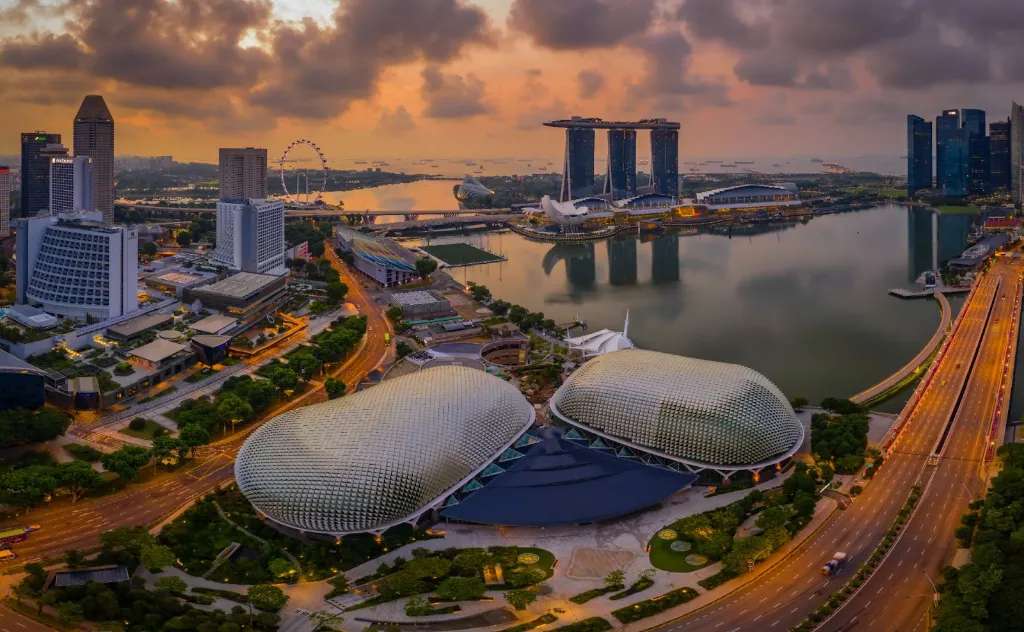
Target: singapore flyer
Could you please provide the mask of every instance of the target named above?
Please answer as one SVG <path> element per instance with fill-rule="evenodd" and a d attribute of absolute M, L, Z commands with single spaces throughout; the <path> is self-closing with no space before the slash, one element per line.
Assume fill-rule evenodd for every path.
<path fill-rule="evenodd" d="M 283 198 L 287 203 L 297 206 L 312 206 L 321 204 L 329 169 L 327 160 L 319 146 L 311 140 L 301 138 L 291 142 L 282 153 L 278 162 Z"/>

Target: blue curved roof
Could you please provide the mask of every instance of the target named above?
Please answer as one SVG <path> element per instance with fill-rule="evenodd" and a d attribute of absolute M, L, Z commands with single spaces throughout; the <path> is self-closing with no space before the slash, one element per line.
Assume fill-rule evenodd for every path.
<path fill-rule="evenodd" d="M 609 450 L 596 450 L 564 437 L 561 432 L 550 428 L 542 431 L 542 439 L 528 447 L 515 446 L 522 457 L 502 455 L 499 465 L 503 472 L 490 472 L 482 485 L 461 499 L 450 499 L 441 513 L 442 518 L 466 522 L 515 526 L 540 526 L 590 523 L 613 519 L 653 506 L 694 482 L 698 476 L 651 466 L 624 456 L 617 456 Z"/>

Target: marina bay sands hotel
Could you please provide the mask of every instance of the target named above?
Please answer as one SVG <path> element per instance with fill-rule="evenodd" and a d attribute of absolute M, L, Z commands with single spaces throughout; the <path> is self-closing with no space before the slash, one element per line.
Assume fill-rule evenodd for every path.
<path fill-rule="evenodd" d="M 659 118 L 636 121 L 608 121 L 598 118 L 575 117 L 544 122 L 545 126 L 566 129 L 565 155 L 560 200 L 564 201 L 597 195 L 611 200 L 634 196 L 641 192 L 665 195 L 674 197 L 678 195 L 678 134 L 680 123 Z M 640 192 L 637 185 L 636 150 L 637 130 L 650 130 L 651 160 L 651 188 Z M 594 175 L 595 133 L 599 129 L 607 130 L 608 141 L 607 175 L 602 192 L 594 191 L 595 180 Z"/>

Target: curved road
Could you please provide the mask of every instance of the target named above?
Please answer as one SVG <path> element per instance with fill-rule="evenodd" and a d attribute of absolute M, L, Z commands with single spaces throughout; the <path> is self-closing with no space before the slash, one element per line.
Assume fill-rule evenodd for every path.
<path fill-rule="evenodd" d="M 702 608 L 654 629 L 665 631 L 756 632 L 786 630 L 798 624 L 846 582 L 855 568 L 864 562 L 881 539 L 926 466 L 927 458 L 956 409 L 960 394 L 967 382 L 972 362 L 981 341 L 999 285 L 999 277 L 989 274 L 981 279 L 965 305 L 954 331 L 939 354 L 933 367 L 902 414 L 903 424 L 891 453 L 872 481 L 845 511 L 837 511 L 799 547 L 783 560 L 763 571 L 750 582 Z M 820 573 L 820 567 L 837 551 L 846 551 L 851 560 L 838 577 L 829 579 Z"/>
<path fill-rule="evenodd" d="M 226 439 L 201 449 L 201 455 L 182 468 L 168 473 L 162 473 L 144 482 L 129 485 L 119 492 L 97 497 L 87 497 L 76 504 L 60 501 L 33 509 L 22 515 L 14 524 L 40 524 L 42 529 L 13 547 L 18 556 L 17 564 L 58 557 L 65 551 L 72 549 L 89 549 L 99 545 L 99 537 L 103 532 L 117 527 L 155 524 L 181 507 L 233 478 L 234 456 L 250 432 L 260 425 L 256 422 Z M 349 299 L 367 318 L 367 333 L 361 348 L 330 374 L 345 383 L 350 391 L 371 371 L 377 368 L 386 358 L 391 344 L 385 341 L 385 334 L 391 335 L 391 325 L 381 309 L 329 246 L 325 252 L 349 289 Z M 315 383 L 314 388 L 281 405 L 264 416 L 264 421 L 286 410 L 326 399 L 322 383 Z"/>

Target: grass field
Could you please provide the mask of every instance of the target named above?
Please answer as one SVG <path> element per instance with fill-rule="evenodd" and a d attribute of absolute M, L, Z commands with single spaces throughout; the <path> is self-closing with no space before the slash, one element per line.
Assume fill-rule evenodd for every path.
<path fill-rule="evenodd" d="M 961 214 L 959 215 L 967 214 L 972 215 L 980 213 L 981 211 L 980 207 L 969 205 L 940 205 L 935 208 L 942 214 Z"/>
<path fill-rule="evenodd" d="M 420 247 L 423 251 L 450 267 L 466 266 L 503 261 L 504 257 L 499 256 L 466 243 L 455 243 Z"/>

